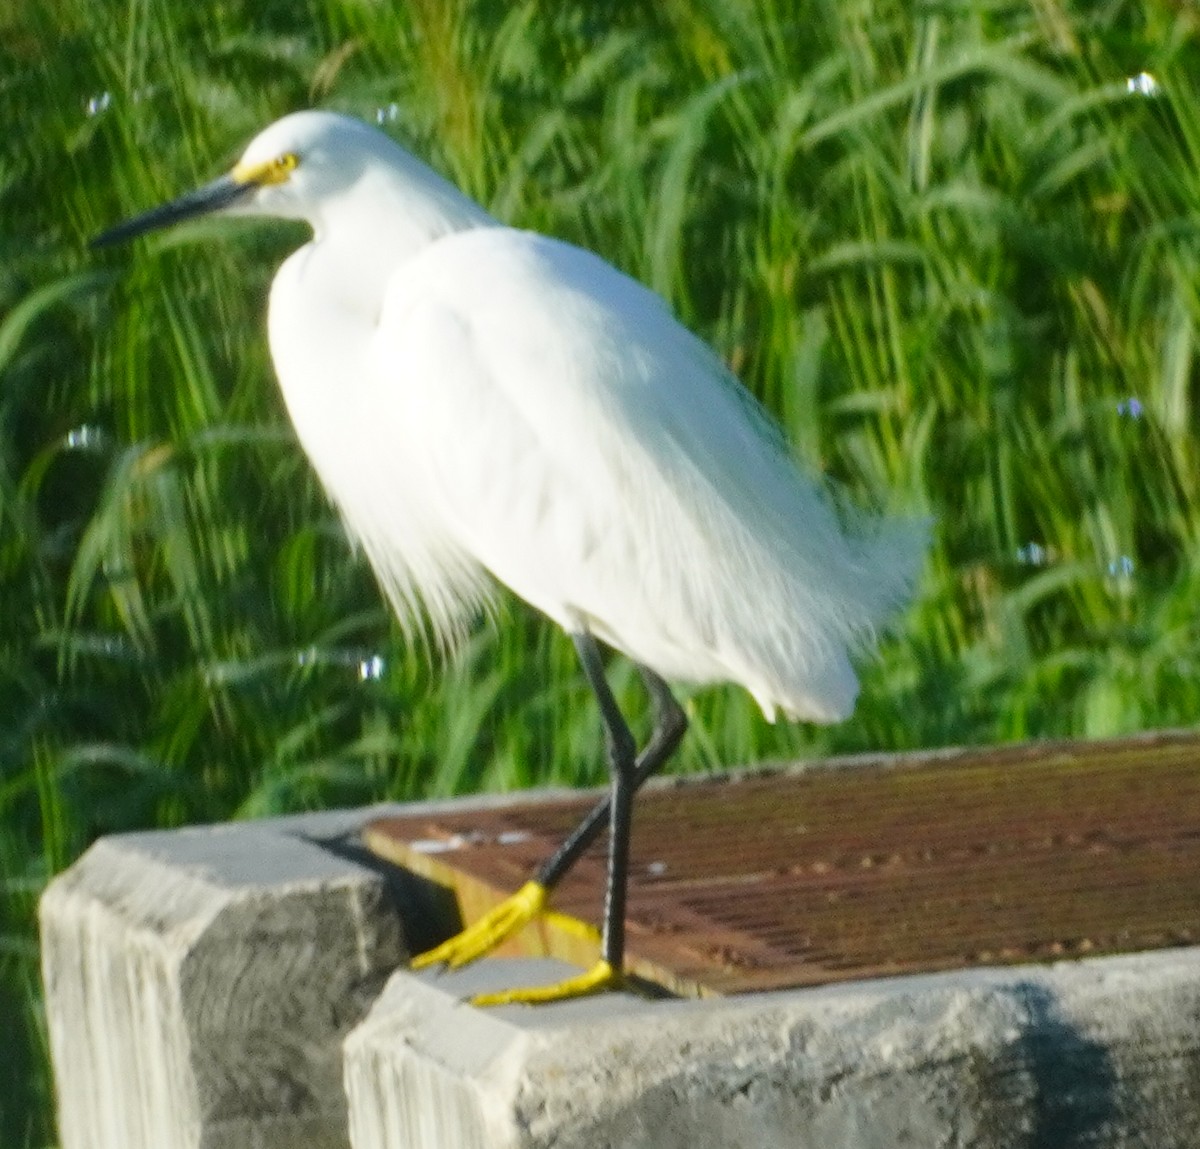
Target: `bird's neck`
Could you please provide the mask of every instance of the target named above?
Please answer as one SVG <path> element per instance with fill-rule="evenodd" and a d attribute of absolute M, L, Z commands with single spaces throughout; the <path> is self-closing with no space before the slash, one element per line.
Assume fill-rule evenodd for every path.
<path fill-rule="evenodd" d="M 498 222 L 479 206 L 415 159 L 411 170 L 391 171 L 359 181 L 348 194 L 326 205 L 314 222 L 314 240 L 309 252 L 312 258 L 320 262 L 324 288 L 342 304 L 375 318 L 389 278 L 405 263 L 429 245 L 448 234 L 477 227 L 496 226 Z"/>
<path fill-rule="evenodd" d="M 343 195 L 322 201 L 311 219 L 315 238 L 291 256 L 277 274 L 271 290 L 268 323 L 272 354 L 292 416 L 302 439 L 326 433 L 336 417 L 337 404 L 344 401 L 348 381 L 367 377 L 362 361 L 376 329 L 389 282 L 410 260 L 444 236 L 473 228 L 499 226 L 492 216 L 414 159 L 411 172 L 394 164 L 387 170 L 359 180 Z"/>
<path fill-rule="evenodd" d="M 361 179 L 342 196 L 321 201 L 318 213 L 310 218 L 315 238 L 285 261 L 272 286 L 267 318 L 272 355 L 292 420 L 308 452 L 323 462 L 317 466 L 330 489 L 338 487 L 337 476 L 329 473 L 335 453 L 319 448 L 344 425 L 346 404 L 354 402 L 354 384 L 370 378 L 366 361 L 389 283 L 403 266 L 431 244 L 454 232 L 498 225 L 483 209 L 415 160 L 411 172 L 393 162 L 388 170 Z M 349 463 L 356 457 L 352 443 L 343 451 Z"/>

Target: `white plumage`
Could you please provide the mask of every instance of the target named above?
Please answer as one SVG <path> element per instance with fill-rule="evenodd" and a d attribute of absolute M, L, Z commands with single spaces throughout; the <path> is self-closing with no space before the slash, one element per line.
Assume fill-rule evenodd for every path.
<path fill-rule="evenodd" d="M 775 428 L 712 351 L 674 320 L 663 300 L 594 255 L 553 239 L 505 227 L 385 136 L 356 121 L 321 111 L 281 119 L 256 137 L 230 175 L 105 233 L 105 244 L 211 210 L 307 220 L 315 236 L 284 263 L 272 286 L 269 309 L 270 348 L 285 400 L 304 448 L 403 621 L 412 627 L 424 614 L 443 644 L 452 644 L 500 581 L 572 634 L 604 721 L 614 789 L 521 892 L 418 962 L 461 964 L 484 953 L 546 905 L 547 895 L 610 818 L 609 881 L 601 959 L 591 972 L 550 989 L 491 995 L 488 1002 L 548 1000 L 590 991 L 620 978 L 632 795 L 677 747 L 687 720 L 662 680 L 741 683 L 765 712 L 831 723 L 851 713 L 859 686 L 849 658 L 909 596 L 926 540 L 925 523 L 860 517 L 845 531 L 819 484 L 796 470 Z M 596 638 L 637 662 L 655 706 L 655 731 L 640 755 L 604 678 Z"/>
<path fill-rule="evenodd" d="M 858 690 L 847 652 L 864 644 L 909 593 L 926 535 L 920 522 L 860 523 L 857 536 L 845 536 L 821 489 L 795 469 L 771 424 L 715 355 L 675 320 L 661 299 L 586 250 L 500 224 L 388 139 L 353 120 L 310 111 L 285 118 L 262 133 L 245 153 L 247 169 L 291 152 L 301 160 L 288 182 L 265 187 L 234 210 L 309 218 L 315 238 L 286 261 L 272 288 L 269 315 L 270 346 L 288 408 L 306 451 L 401 616 L 411 620 L 422 603 L 439 636 L 451 642 L 489 593 L 488 572 L 570 632 L 582 627 L 670 680 L 741 683 L 765 710 L 828 723 L 848 716 Z"/>

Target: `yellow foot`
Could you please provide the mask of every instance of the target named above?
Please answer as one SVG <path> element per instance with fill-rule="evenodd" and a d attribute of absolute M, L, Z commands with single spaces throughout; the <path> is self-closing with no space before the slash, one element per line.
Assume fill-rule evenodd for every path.
<path fill-rule="evenodd" d="M 458 968 L 486 955 L 510 935 L 518 930 L 542 912 L 547 902 L 547 889 L 535 881 L 529 881 L 519 890 L 466 929 L 440 945 L 411 959 L 411 968 L 420 969 L 440 964 L 453 968 Z"/>
<path fill-rule="evenodd" d="M 581 997 L 611 988 L 618 988 L 622 980 L 621 973 L 613 968 L 608 962 L 601 960 L 585 973 L 548 986 L 516 989 L 476 995 L 470 1001 L 475 1006 L 491 1006 L 517 1003 L 524 1004 L 538 1004 Z"/>

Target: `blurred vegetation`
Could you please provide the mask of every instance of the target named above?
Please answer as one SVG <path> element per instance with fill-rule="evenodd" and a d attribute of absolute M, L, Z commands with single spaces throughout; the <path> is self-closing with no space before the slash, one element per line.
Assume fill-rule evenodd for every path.
<path fill-rule="evenodd" d="M 444 667 L 404 645 L 297 449 L 272 382 L 262 324 L 272 270 L 303 233 L 285 226 L 198 224 L 98 257 L 85 249 L 90 234 L 222 171 L 263 124 L 299 106 L 330 106 L 378 123 L 507 220 L 589 246 L 662 292 L 780 418 L 801 455 L 867 504 L 937 516 L 939 531 L 918 604 L 869 667 L 858 715 L 838 728 L 767 727 L 737 689 L 696 691 L 682 770 L 781 756 L 1063 735 L 1091 736 L 1193 722 L 1200 709 L 1195 603 L 1200 592 L 1200 475 L 1193 424 L 1197 370 L 1200 108 L 1196 9 L 1164 0 L 666 0 L 661 6 L 354 0 L 87 3 L 83 0 L 14 0 L 0 21 L 0 509 L 0 1145 L 41 1147 L 54 1141 L 33 921 L 39 889 L 100 833 L 328 805 L 601 779 L 596 720 L 568 642 L 515 605 Z M 635 713 L 645 707 L 627 667 L 614 662 L 614 681 Z"/>

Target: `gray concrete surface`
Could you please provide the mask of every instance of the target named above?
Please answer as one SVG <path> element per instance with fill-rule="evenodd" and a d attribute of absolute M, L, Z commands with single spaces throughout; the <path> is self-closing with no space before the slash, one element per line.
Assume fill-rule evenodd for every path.
<path fill-rule="evenodd" d="M 346 819 L 326 816 L 298 823 L 294 820 L 130 835 L 101 840 L 48 888 L 40 906 L 44 980 L 63 1149 L 329 1148 L 347 1145 L 340 1042 L 376 997 L 386 978 L 406 956 L 392 899 L 378 874 L 296 835 L 297 830 L 336 837 Z"/>
<path fill-rule="evenodd" d="M 560 973 L 553 962 L 501 963 L 436 979 L 397 974 L 346 1044 L 346 1077 L 354 1149 L 550 1149 L 951 1149 L 1076 1149 L 1087 1146 L 1194 1149 L 1200 1138 L 1200 950 L 1185 950 L 1040 967 L 924 976 L 702 1002 L 646 1002 L 624 996 L 532 1009 L 475 1010 L 460 999 L 481 988 L 550 980 Z"/>
<path fill-rule="evenodd" d="M 702 1002 L 659 1001 L 616 994 L 540 1008 L 474 1009 L 462 1000 L 477 990 L 556 978 L 555 963 L 486 962 L 452 975 L 393 973 L 423 928 L 419 899 L 354 856 L 352 832 L 371 812 L 357 812 L 126 836 L 100 841 L 51 885 L 42 902 L 43 962 L 64 1149 L 343 1147 L 445 1149 L 684 1149 L 734 1146 L 758 1149 L 1081 1149 L 1185 1149 L 1200 1145 L 1200 949 L 892 980 Z"/>

